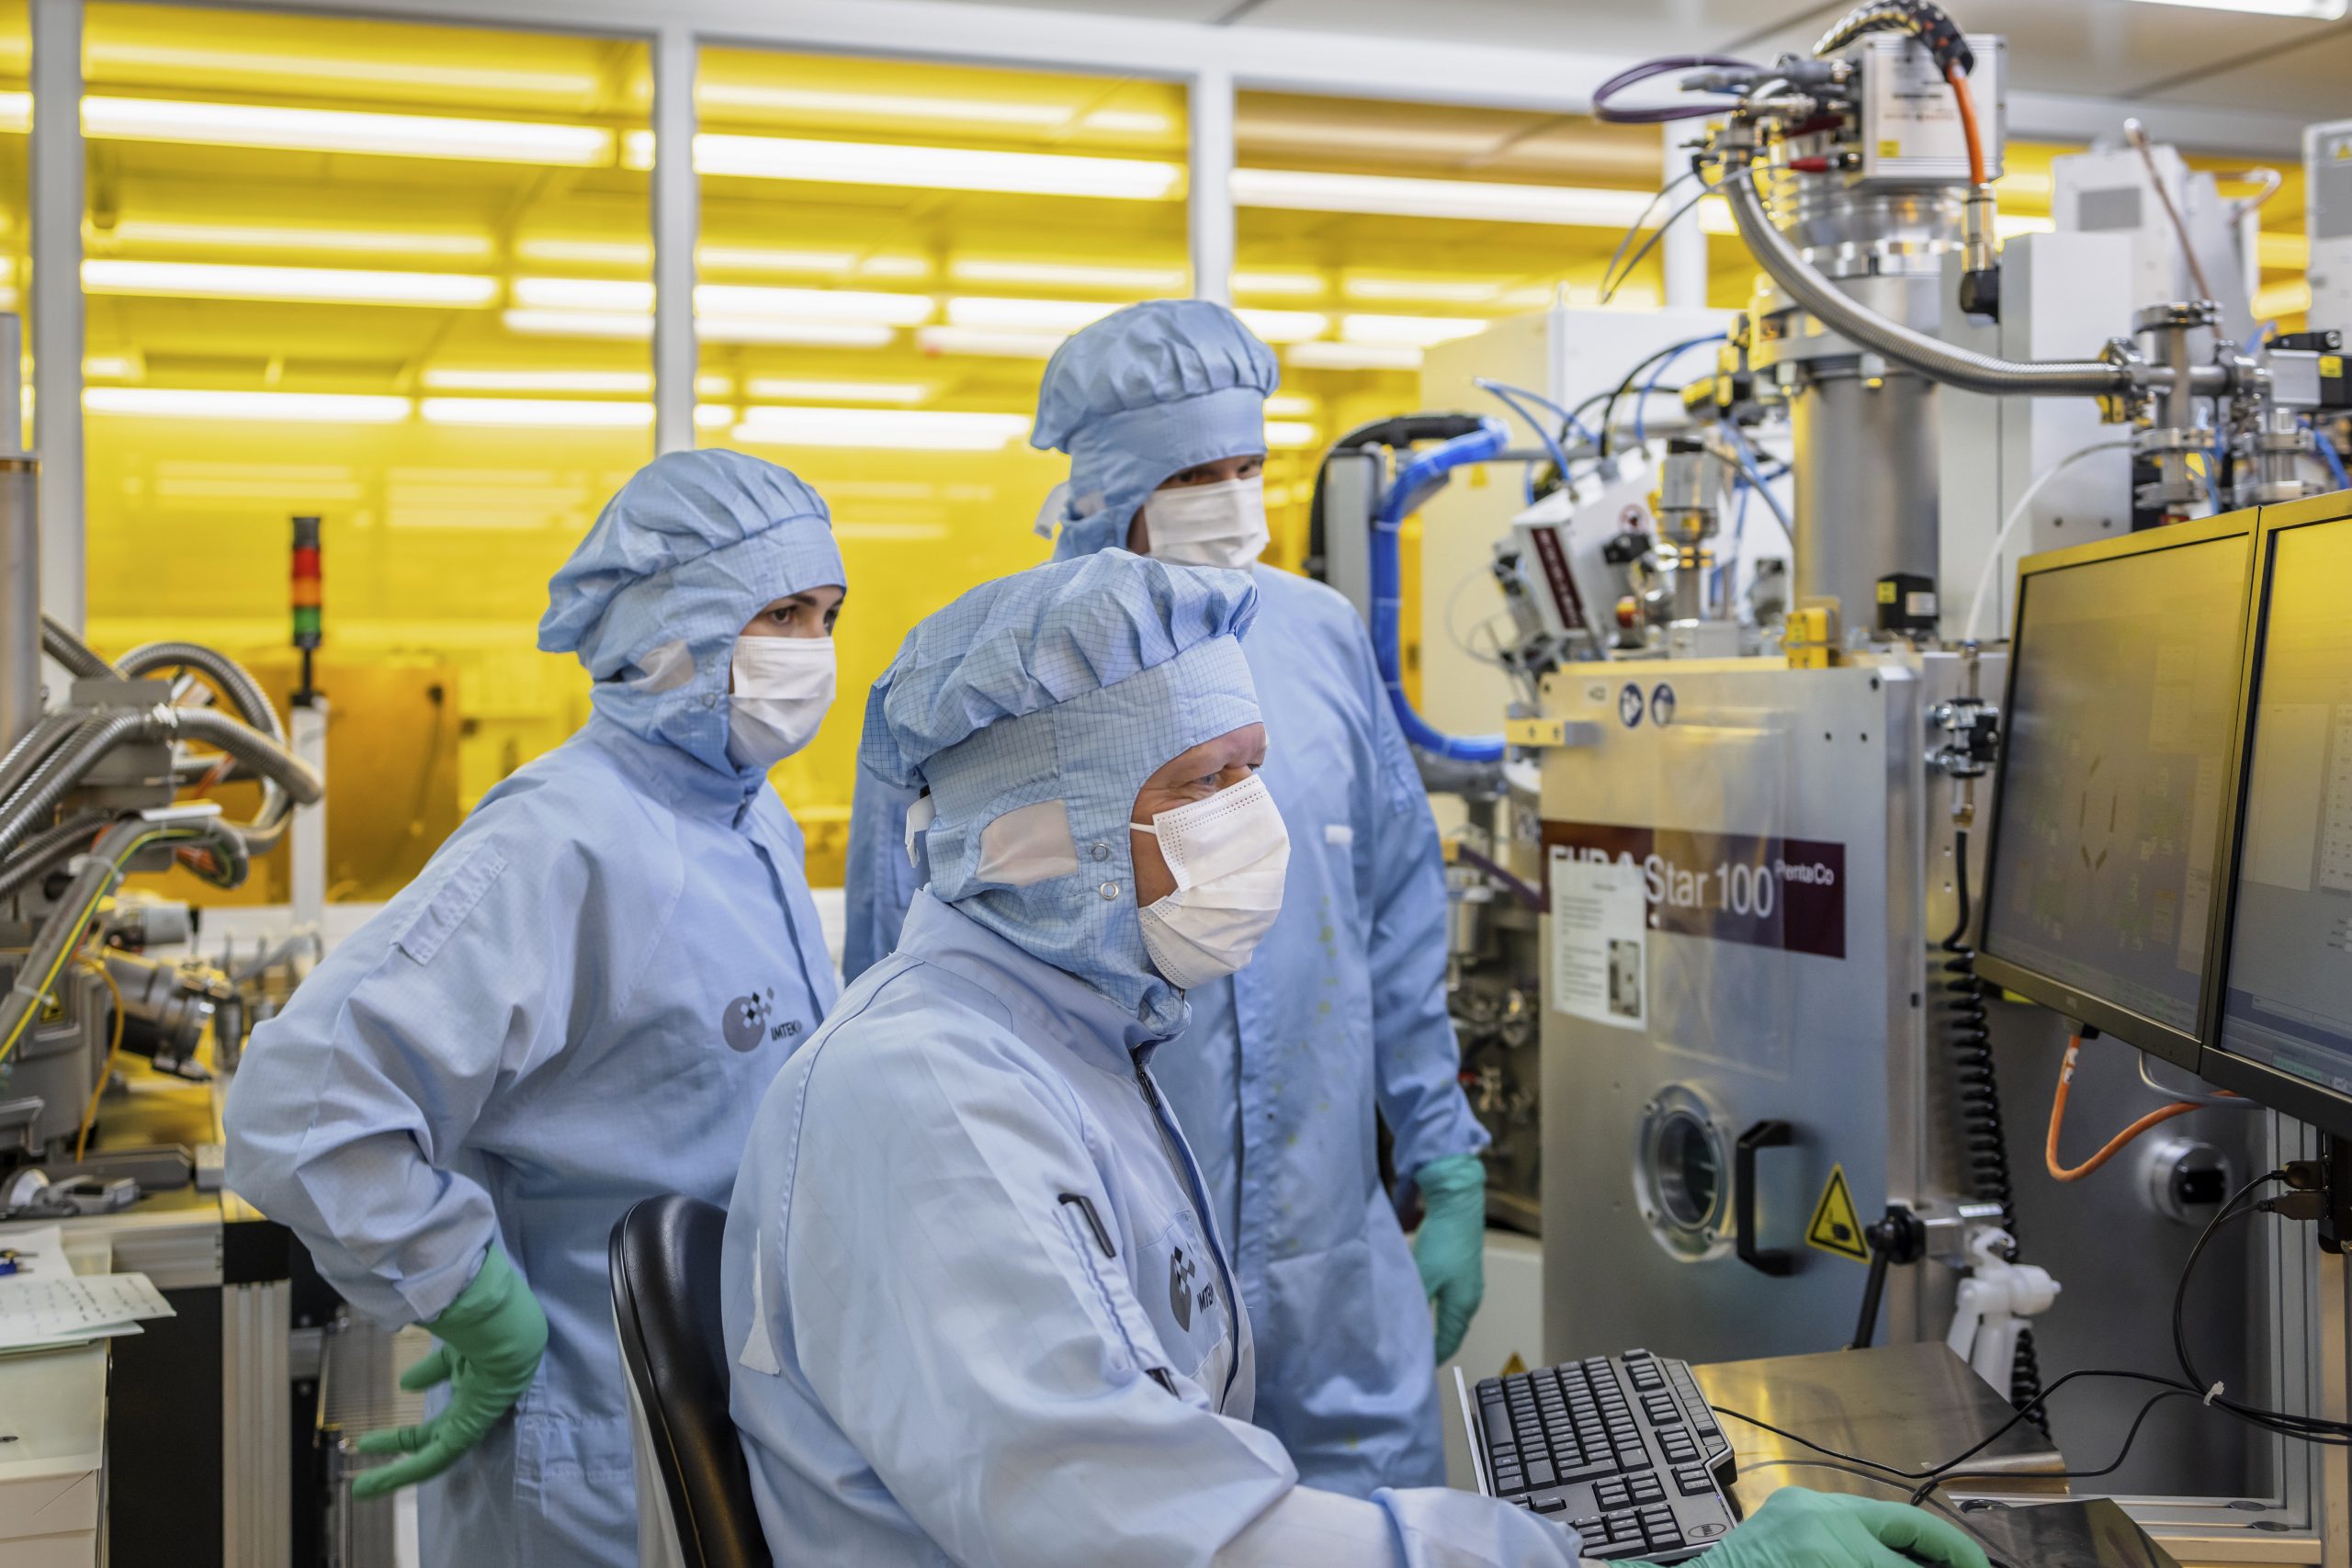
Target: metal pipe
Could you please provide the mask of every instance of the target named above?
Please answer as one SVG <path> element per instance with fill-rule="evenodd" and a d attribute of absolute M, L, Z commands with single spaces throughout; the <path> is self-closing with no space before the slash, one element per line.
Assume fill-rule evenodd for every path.
<path fill-rule="evenodd" d="M 88 716 L 83 710 L 62 709 L 45 716 L 0 759 L 0 803 L 5 803 L 40 766 Z"/>
<path fill-rule="evenodd" d="M 103 658 L 91 649 L 69 628 L 45 613 L 40 618 L 42 650 L 75 676 L 85 678 L 112 677 L 116 671 Z"/>
<path fill-rule="evenodd" d="M 0 803 L 0 858 L 11 854 L 34 829 L 44 826 L 58 803 L 105 754 L 129 739 L 151 738 L 163 731 L 170 709 L 108 710 L 86 718 L 74 735 L 51 755 L 15 794 Z"/>
<path fill-rule="evenodd" d="M 80 852 L 115 818 L 106 813 L 90 813 L 70 818 L 29 836 L 0 870 L 0 900 L 5 900 L 28 885 L 41 878 Z"/>
<path fill-rule="evenodd" d="M 167 666 L 180 666 L 198 671 L 213 680 L 249 726 L 283 743 L 287 733 L 277 711 L 254 678 L 238 663 L 212 649 L 191 642 L 162 641 L 135 647 L 116 661 L 109 671 L 130 681 Z"/>
<path fill-rule="evenodd" d="M 2096 361 L 2012 362 L 1962 348 L 1886 319 L 1849 297 L 1806 262 L 1765 213 L 1754 186 L 1752 167 L 1742 159 L 1730 165 L 1721 184 L 1741 236 L 1758 262 L 1781 289 L 1829 331 L 1935 381 L 1986 395 L 2113 395 L 2130 392 L 2133 383 L 2129 366 Z"/>
<path fill-rule="evenodd" d="M 30 459 L 0 459 L 0 580 L 5 580 L 5 601 L 0 601 L 0 745 L 12 745 L 34 728 L 41 713 L 39 523 Z"/>

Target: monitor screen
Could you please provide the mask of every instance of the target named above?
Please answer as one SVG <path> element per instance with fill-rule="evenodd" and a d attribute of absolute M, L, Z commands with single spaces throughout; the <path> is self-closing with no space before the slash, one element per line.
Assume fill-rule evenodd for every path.
<path fill-rule="evenodd" d="M 2338 1093 L 2352 1094 L 2352 519 L 2281 529 L 2271 536 L 2267 592 L 2250 707 L 2251 730 L 2219 1049 Z"/>
<path fill-rule="evenodd" d="M 2200 1032 L 2214 886 L 2239 693 L 2251 540 L 2242 526 L 2223 536 L 2192 533 L 2172 544 L 2167 528 L 2134 537 L 2132 547 L 2025 573 L 2020 593 L 1982 945 L 2003 984 L 2152 1050 L 2165 1047 L 2139 1020 L 2193 1044 Z"/>

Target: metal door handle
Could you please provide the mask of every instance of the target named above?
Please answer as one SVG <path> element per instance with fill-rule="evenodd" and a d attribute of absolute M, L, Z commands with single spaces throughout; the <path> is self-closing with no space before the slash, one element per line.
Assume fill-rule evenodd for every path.
<path fill-rule="evenodd" d="M 1758 1149 L 1786 1146 L 1793 1143 L 1793 1130 L 1788 1122 L 1768 1119 L 1750 1125 L 1736 1140 L 1735 1164 L 1735 1236 L 1738 1258 L 1748 1266 L 1770 1276 L 1787 1276 L 1794 1270 L 1794 1256 L 1791 1251 L 1761 1249 L 1757 1246 L 1756 1193 L 1756 1167 Z"/>

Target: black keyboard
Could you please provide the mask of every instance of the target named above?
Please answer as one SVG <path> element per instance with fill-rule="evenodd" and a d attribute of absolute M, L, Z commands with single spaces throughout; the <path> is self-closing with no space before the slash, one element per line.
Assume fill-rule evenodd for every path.
<path fill-rule="evenodd" d="M 1736 1474 L 1730 1447 L 1686 1364 L 1636 1349 L 1498 1378 L 1458 1383 L 1484 1491 L 1575 1529 L 1583 1538 L 1583 1555 L 1589 1559 L 1673 1562 L 1702 1551 L 1728 1531 L 1736 1521 L 1723 1492 Z"/>

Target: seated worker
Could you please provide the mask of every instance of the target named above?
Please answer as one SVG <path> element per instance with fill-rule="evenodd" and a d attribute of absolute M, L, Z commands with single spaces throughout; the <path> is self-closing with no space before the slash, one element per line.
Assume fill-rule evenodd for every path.
<path fill-rule="evenodd" d="M 1276 357 L 1229 309 L 1207 300 L 1156 300 L 1117 311 L 1070 337 L 1044 371 L 1033 444 L 1071 455 L 1054 554 L 1063 560 L 1117 547 L 1177 564 L 1251 570 L 1260 607 L 1245 652 L 1274 744 L 1263 779 L 1294 841 L 1282 916 L 1266 936 L 1257 964 L 1232 977 L 1188 977 L 1193 1029 L 1161 1075 L 1161 1089 L 1194 1143 L 1218 1225 L 1257 1322 L 1261 1382 L 1254 1420 L 1280 1438 L 1309 1485 L 1363 1497 L 1381 1486 L 1437 1485 L 1445 1476 L 1433 1364 L 1454 1355 L 1483 1294 L 1486 1134 L 1459 1085 L 1460 1051 L 1448 1009 L 1447 899 L 1439 838 L 1416 766 L 1391 710 L 1363 621 L 1336 591 L 1257 560 L 1269 537 L 1263 502 L 1264 401 L 1280 378 Z M 844 972 L 851 980 L 890 951 L 919 879 L 902 845 L 910 796 L 859 773 L 851 829 Z M 1379 1128 L 1391 1132 L 1393 1168 L 1418 1190 L 1424 1213 L 1411 1251 L 1380 1177 Z"/>
<path fill-rule="evenodd" d="M 1578 1559 L 1573 1534 L 1514 1506 L 1444 1489 L 1376 1491 L 1369 1501 L 1304 1487 L 1278 1438 L 1253 1425 L 1251 1332 L 1197 1167 L 1152 1077 L 1154 1053 L 1186 1049 L 1183 987 L 1245 964 L 1275 915 L 1291 844 L 1257 771 L 1272 746 L 1240 649 L 1258 595 L 1245 573 L 1181 568 L 1113 548 L 983 584 L 917 626 L 869 697 L 862 759 L 880 779 L 931 790 L 930 886 L 915 897 L 896 954 L 866 972 L 769 1088 L 758 1111 L 727 1222 L 720 1286 L 732 1404 L 768 1544 L 778 1564 L 1298 1568 L 1562 1568 Z M 1713 1550 L 1713 1568 L 1903 1568 L 1898 1548 L 1960 1568 L 1985 1568 L 1984 1557 L 1951 1525 L 1899 1505 L 1788 1491 Z"/>
<path fill-rule="evenodd" d="M 836 987 L 804 872 L 801 832 L 766 782 L 769 767 L 811 739 L 833 695 L 831 629 L 845 581 L 824 502 L 788 471 L 737 452 L 695 451 L 662 456 L 628 480 L 551 582 L 538 647 L 576 655 L 595 681 L 587 727 L 492 790 L 410 886 L 316 969 L 279 1016 L 258 1027 L 226 1100 L 228 1184 L 303 1241 L 327 1280 L 358 1310 L 386 1324 L 423 1322 L 440 1343 L 402 1383 L 448 1381 L 423 1425 L 366 1435 L 360 1449 L 404 1456 L 354 1481 L 363 1498 L 439 1475 L 421 1496 L 424 1565 L 636 1563 L 631 1442 L 605 1264 L 609 1231 L 636 1200 L 671 1190 L 725 1200 L 760 1091 L 831 1006 Z"/>

